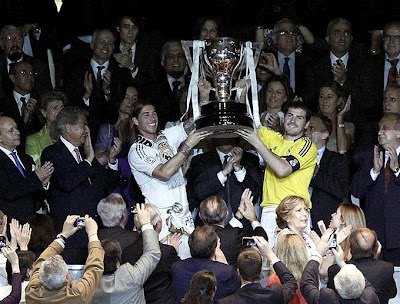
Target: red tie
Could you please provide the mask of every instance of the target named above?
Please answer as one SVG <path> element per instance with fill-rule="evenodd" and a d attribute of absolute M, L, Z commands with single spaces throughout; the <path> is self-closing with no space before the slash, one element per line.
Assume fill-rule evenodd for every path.
<path fill-rule="evenodd" d="M 82 162 L 82 159 L 78 148 L 75 148 L 74 151 L 77 157 L 77 159 L 78 163 Z"/>
<path fill-rule="evenodd" d="M 390 159 L 388 159 L 388 160 L 385 167 L 385 174 L 384 187 L 385 193 L 387 192 L 390 179 L 392 175 L 393 174 L 391 169 L 390 168 Z"/>
<path fill-rule="evenodd" d="M 396 79 L 398 74 L 397 69 L 396 67 L 399 60 L 400 59 L 388 59 L 389 63 L 390 61 L 391 66 L 389 70 L 388 77 L 388 84 L 396 84 Z"/>
<path fill-rule="evenodd" d="M 26 109 L 26 97 L 20 97 L 20 101 L 22 102 L 21 112 L 21 116 L 23 116 Z"/>

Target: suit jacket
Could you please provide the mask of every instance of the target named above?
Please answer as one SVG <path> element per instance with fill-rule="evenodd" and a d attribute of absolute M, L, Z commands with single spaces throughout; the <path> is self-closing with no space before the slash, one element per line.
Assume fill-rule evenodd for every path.
<path fill-rule="evenodd" d="M 51 257 L 61 253 L 63 249 L 57 241 L 53 241 L 45 251 L 40 256 L 36 262 L 33 271 L 30 281 L 26 289 L 26 303 L 71 303 L 78 303 L 87 304 L 91 303 L 96 290 L 96 286 L 100 283 L 101 278 L 104 268 L 103 262 L 104 258 L 104 251 L 99 241 L 93 241 L 88 244 L 88 249 L 89 255 L 86 262 L 82 279 L 78 281 L 74 281 L 70 284 L 66 284 L 60 289 L 51 291 L 44 287 L 41 282 L 39 271 L 42 262 Z"/>
<path fill-rule="evenodd" d="M 109 62 L 108 70 L 111 72 L 111 78 L 110 89 L 111 99 L 106 101 L 105 95 L 102 89 L 98 87 L 96 80 L 96 75 L 93 74 L 93 70 L 90 64 L 90 60 L 83 62 L 78 61 L 74 63 L 74 66 L 68 68 L 64 75 L 63 91 L 67 94 L 69 100 L 72 105 L 79 106 L 89 111 L 88 122 L 91 133 L 92 143 L 96 142 L 98 132 L 101 124 L 109 123 L 113 123 L 118 114 L 118 102 L 116 98 L 120 88 L 122 86 L 133 82 L 130 70 L 119 67 L 115 59 L 111 58 Z M 93 89 L 92 94 L 89 98 L 89 107 L 84 102 L 83 97 L 85 92 L 84 85 L 84 77 L 86 72 L 92 75 L 92 81 Z"/>
<path fill-rule="evenodd" d="M 145 283 L 144 288 L 145 296 L 147 304 L 156 304 L 160 303 L 171 304 L 175 303 L 175 296 L 172 287 L 172 278 L 171 267 L 174 262 L 180 261 L 180 260 L 174 247 L 160 243 L 161 254 L 161 258 L 156 267 Z M 122 252 L 122 263 L 128 262 L 133 265 L 143 255 L 143 238 L 139 234 L 139 238 L 133 243 L 127 246 Z"/>
<path fill-rule="evenodd" d="M 318 103 L 319 89 L 324 83 L 333 79 L 332 66 L 329 51 L 328 53 L 316 59 L 309 64 L 304 75 L 304 85 L 300 93 L 308 107 L 316 112 L 318 108 Z M 349 51 L 349 57 L 346 68 L 347 70 L 347 78 L 342 87 L 347 95 L 352 95 L 352 109 L 351 113 L 355 110 L 353 109 L 356 105 L 356 101 L 363 102 L 355 97 L 361 98 L 360 93 L 360 75 L 362 72 L 362 67 L 363 59 L 355 53 L 351 48 Z M 355 112 L 356 116 L 359 113 Z"/>
<path fill-rule="evenodd" d="M 356 198 L 365 199 L 364 211 L 366 220 L 367 227 L 376 231 L 378 239 L 381 243 L 384 249 L 400 248 L 400 228 L 398 224 L 398 218 L 400 214 L 400 176 L 396 177 L 392 172 L 388 187 L 387 192 L 384 191 L 385 165 L 382 169 L 376 180 L 374 182 L 370 175 L 370 171 L 373 166 L 373 150 L 364 153 L 363 160 L 353 178 L 351 185 L 351 192 Z"/>
<path fill-rule="evenodd" d="M 43 185 L 34 171 L 34 163 L 31 157 L 23 153 L 17 153 L 25 169 L 26 174 L 26 178 L 24 178 L 12 160 L 2 151 L 0 151 L 0 210 L 3 211 L 10 221 L 13 218 L 17 219 L 20 223 L 24 223 L 28 221 L 30 215 L 35 212 L 35 201 L 41 198 L 43 201 L 44 195 Z"/>
<path fill-rule="evenodd" d="M 53 163 L 54 171 L 50 183 L 50 187 L 47 200 L 50 206 L 50 214 L 56 226 L 56 230 L 61 231 L 63 223 L 68 215 L 75 214 L 84 216 L 86 214 L 94 218 L 97 213 L 97 205 L 100 200 L 110 193 L 111 190 L 115 188 L 118 180 L 118 171 L 107 169 L 94 159 L 91 166 L 86 160 L 78 164 L 73 156 L 61 140 L 57 142 L 43 150 L 41 157 L 42 164 L 46 161 Z M 85 231 L 79 231 L 70 238 L 74 240 L 66 242 L 66 248 L 84 248 L 87 239 Z M 85 158 L 85 154 L 82 148 L 79 149 L 83 160 Z"/>
<path fill-rule="evenodd" d="M 119 242 L 121 246 L 122 250 L 123 250 L 129 245 L 135 242 L 139 236 L 138 237 L 138 232 L 130 230 L 127 230 L 119 226 L 114 226 L 116 227 L 106 227 L 99 229 L 98 234 L 98 236 L 100 240 L 107 239 L 115 240 Z"/>
<path fill-rule="evenodd" d="M 250 283 L 242 287 L 232 295 L 221 299 L 218 303 L 223 304 L 233 303 L 238 304 L 245 304 L 250 303 L 255 304 L 274 303 L 278 304 L 283 303 L 288 303 L 294 296 L 298 286 L 296 280 L 292 274 L 283 263 L 280 261 L 273 265 L 274 269 L 283 285 L 273 285 L 265 288 L 259 283 Z"/>
<path fill-rule="evenodd" d="M 158 234 L 152 229 L 143 231 L 144 241 L 143 254 L 138 261 L 133 264 L 127 263 L 122 264 L 112 275 L 103 275 L 101 281 L 93 298 L 93 304 L 116 303 L 146 303 L 144 293 L 143 286 L 148 278 L 156 267 L 160 259 L 161 255 L 158 239 Z"/>
<path fill-rule="evenodd" d="M 213 272 L 216 276 L 217 280 L 217 290 L 214 299 L 215 301 L 225 297 L 237 291 L 241 287 L 240 279 L 235 268 L 233 266 L 203 258 L 189 258 L 184 260 L 176 262 L 172 266 L 172 283 L 176 298 L 176 303 L 179 303 L 185 294 L 189 290 L 191 277 L 198 271 L 206 269 Z"/>
<path fill-rule="evenodd" d="M 47 90 L 53 89 L 51 82 L 49 69 L 48 64 L 34 57 L 23 54 L 22 60 L 28 62 L 32 64 L 33 68 L 38 74 L 35 78 L 35 85 L 32 92 L 32 98 L 38 98 Z M 12 92 L 13 86 L 11 81 L 9 77 L 7 66 L 7 59 L 4 53 L 0 55 L 0 98 L 2 98 L 8 93 Z"/>
<path fill-rule="evenodd" d="M 392 263 L 380 260 L 369 258 L 356 259 L 358 260 L 352 259 L 348 262 L 355 265 L 362 272 L 365 277 L 372 285 L 374 287 L 381 304 L 387 304 L 390 299 L 396 297 L 397 291 L 396 283 L 393 277 L 394 271 L 394 267 Z M 340 268 L 337 264 L 331 265 L 328 270 L 328 278 L 329 278 L 327 286 L 332 289 L 335 289 L 333 280 L 335 275 L 339 272 Z"/>
<path fill-rule="evenodd" d="M 379 299 L 376 293 L 374 288 L 368 280 L 366 280 L 365 288 L 361 295 L 358 299 L 344 299 L 332 289 L 326 288 L 319 289 L 319 263 L 311 259 L 307 264 L 303 272 L 300 285 L 301 291 L 308 303 L 317 304 L 329 304 L 333 303 L 337 304 L 341 303 L 364 304 L 380 304 Z"/>
<path fill-rule="evenodd" d="M 328 227 L 331 218 L 331 214 L 335 212 L 338 206 L 348 194 L 350 186 L 350 171 L 349 162 L 347 156 L 325 149 L 320 162 L 320 167 L 318 172 L 311 180 L 310 185 L 313 189 L 311 198 L 312 204 L 311 215 L 313 228 L 318 227 L 317 222 L 322 219 L 327 227 Z M 314 229 L 315 231 L 320 232 L 318 229 Z"/>
<path fill-rule="evenodd" d="M 241 164 L 246 170 L 246 175 L 243 181 L 239 182 L 236 178 L 235 174 L 232 172 L 226 183 L 229 182 L 229 200 L 228 197 L 227 187 L 222 185 L 216 174 L 223 169 L 222 163 L 216 150 L 199 154 L 192 158 L 189 169 L 186 175 L 188 181 L 187 192 L 188 190 L 189 207 L 191 211 L 199 207 L 202 200 L 212 195 L 220 196 L 226 203 L 230 202 L 232 208 L 232 212 L 235 213 L 239 206 L 241 195 L 246 188 L 250 189 L 254 198 L 254 203 L 257 202 L 261 194 L 262 180 L 262 174 L 259 165 L 259 160 L 257 156 L 249 152 L 244 151 Z"/>

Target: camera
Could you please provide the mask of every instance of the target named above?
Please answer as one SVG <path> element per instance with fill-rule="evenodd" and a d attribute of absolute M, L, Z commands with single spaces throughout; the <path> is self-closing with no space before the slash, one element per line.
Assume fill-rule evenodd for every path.
<path fill-rule="evenodd" d="M 83 217 L 79 217 L 76 221 L 75 226 L 80 227 L 85 227 L 85 218 Z"/>
<path fill-rule="evenodd" d="M 334 232 L 333 235 L 333 237 L 330 244 L 329 249 L 335 248 L 336 250 L 337 244 L 337 236 Z"/>
<path fill-rule="evenodd" d="M 0 249 L 7 246 L 6 241 L 6 237 L 2 235 L 0 235 Z"/>
<path fill-rule="evenodd" d="M 136 206 L 132 206 L 130 207 L 131 213 L 132 214 L 137 214 L 137 210 Z"/>
<path fill-rule="evenodd" d="M 257 247 L 256 243 L 252 237 L 243 237 L 242 240 L 242 245 L 246 247 Z"/>

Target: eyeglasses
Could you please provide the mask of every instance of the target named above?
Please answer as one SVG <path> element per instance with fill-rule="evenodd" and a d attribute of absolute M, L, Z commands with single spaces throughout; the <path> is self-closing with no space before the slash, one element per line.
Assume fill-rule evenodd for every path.
<path fill-rule="evenodd" d="M 4 41 L 8 43 L 14 42 L 14 41 L 18 42 L 22 42 L 23 40 L 23 38 L 19 36 L 7 36 L 3 38 L 3 42 Z"/>
<path fill-rule="evenodd" d="M 293 36 L 297 36 L 297 32 L 296 31 L 286 30 L 282 30 L 284 31 L 279 31 L 275 33 L 279 36 L 288 36 L 292 37 Z"/>
<path fill-rule="evenodd" d="M 400 41 L 400 35 L 389 35 L 385 34 L 384 36 L 383 34 L 383 39 L 387 40 L 391 40 L 392 39 L 397 42 Z"/>
<path fill-rule="evenodd" d="M 30 71 L 28 72 L 24 70 L 20 70 L 22 71 L 15 71 L 14 74 L 20 74 L 20 75 L 25 77 L 29 75 L 30 76 L 36 77 L 38 74 L 38 73 L 34 71 Z"/>

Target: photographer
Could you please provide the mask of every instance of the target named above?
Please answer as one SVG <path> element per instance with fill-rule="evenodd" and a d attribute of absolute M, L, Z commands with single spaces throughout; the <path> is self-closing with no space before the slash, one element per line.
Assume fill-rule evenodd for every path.
<path fill-rule="evenodd" d="M 26 289 L 26 301 L 32 303 L 91 303 L 92 299 L 102 275 L 104 268 L 103 262 L 104 258 L 104 251 L 98 238 L 97 233 L 98 228 L 95 220 L 87 215 L 85 215 L 85 229 L 89 240 L 88 247 L 88 255 L 82 279 L 76 282 L 69 276 L 67 265 L 60 254 L 62 253 L 68 238 L 83 227 L 73 225 L 79 217 L 78 215 L 68 215 L 64 223 L 62 231 L 57 237 L 40 256 L 36 262 L 31 279 Z"/>

